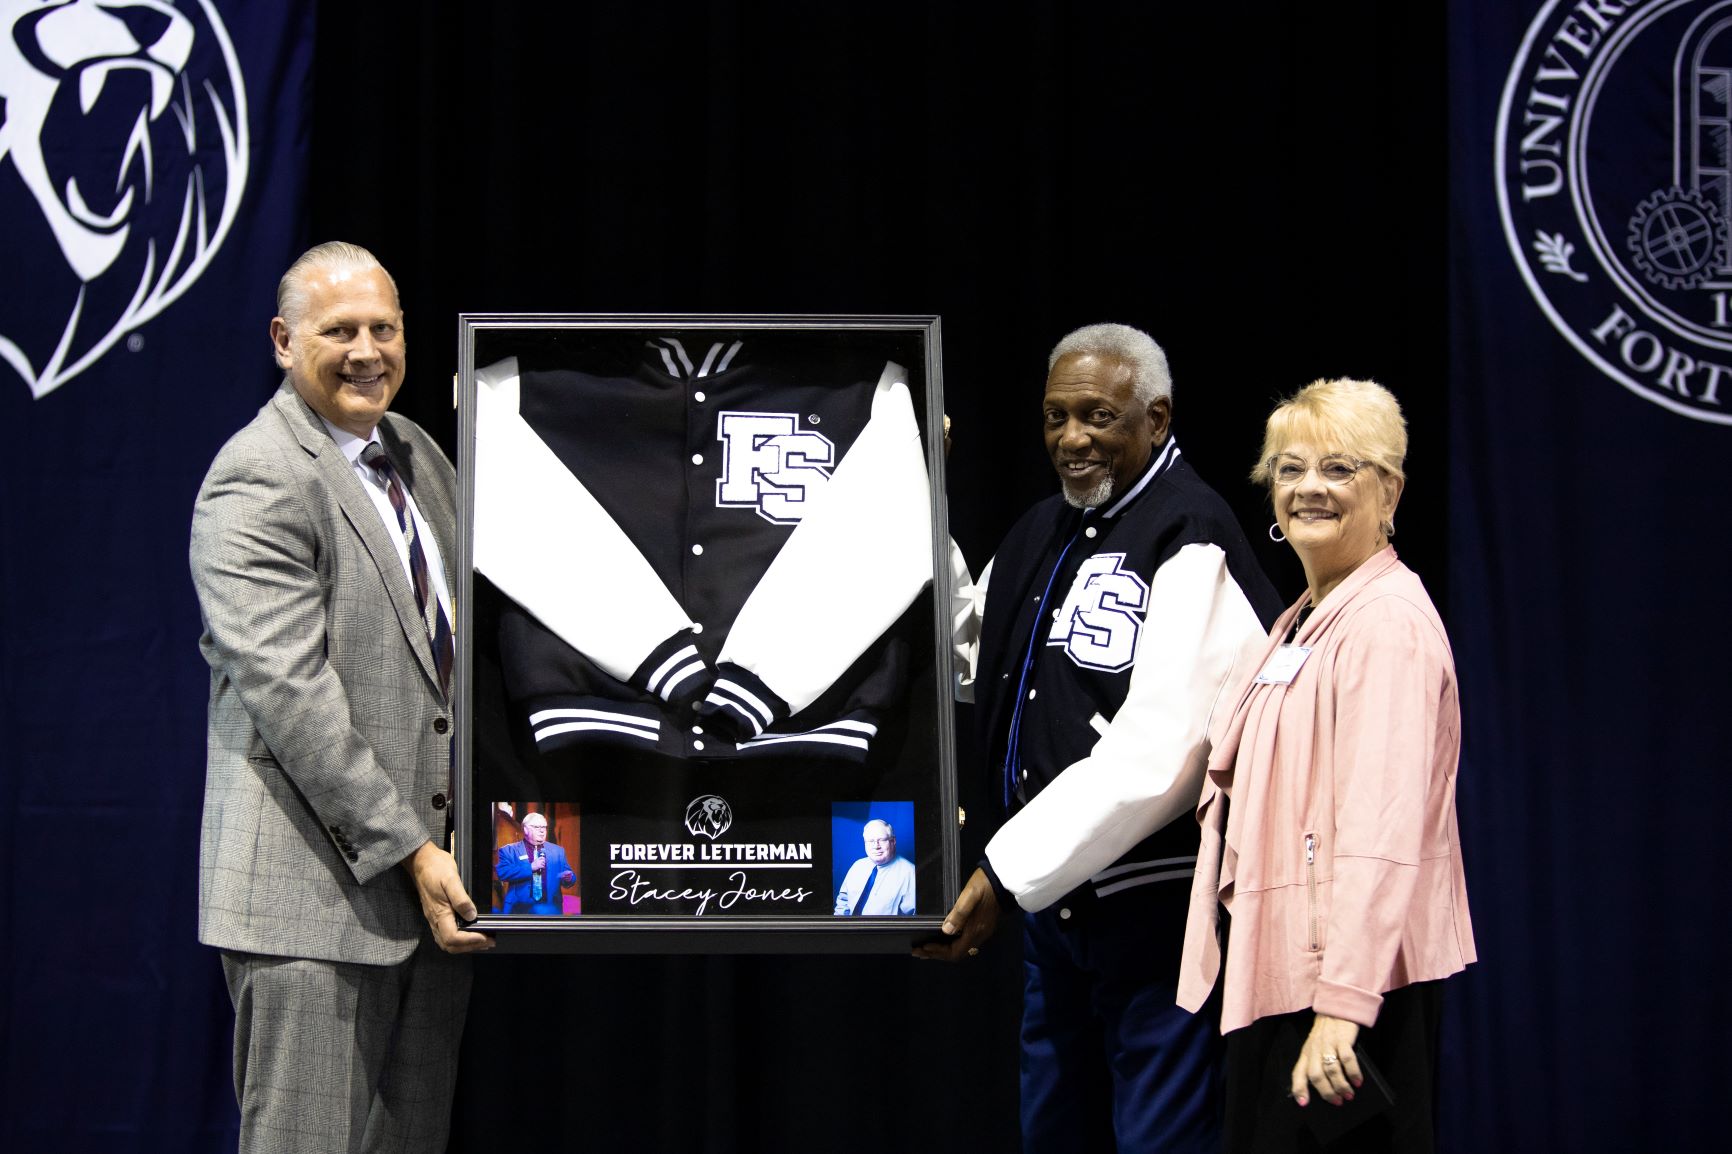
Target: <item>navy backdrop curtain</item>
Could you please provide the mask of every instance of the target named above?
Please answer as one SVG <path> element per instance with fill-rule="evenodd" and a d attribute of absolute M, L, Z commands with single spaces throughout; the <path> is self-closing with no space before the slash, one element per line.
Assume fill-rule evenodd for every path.
<path fill-rule="evenodd" d="M 1174 368 L 1177 435 L 1190 461 L 1233 502 L 1285 594 L 1304 584 L 1289 551 L 1268 542 L 1266 500 L 1246 482 L 1270 402 L 1319 375 L 1368 375 L 1390 384 L 1414 425 L 1401 551 L 1444 603 L 1444 14 L 1424 4 L 1274 2 L 1217 6 L 1031 1 L 1006 5 L 715 0 L 704 4 L 557 5 L 499 2 L 425 20 L 414 4 L 370 4 L 321 23 L 319 92 L 312 201 L 316 231 L 369 243 L 405 286 L 411 378 L 395 404 L 450 443 L 454 317 L 464 310 L 934 312 L 944 317 L 945 392 L 957 433 L 948 471 L 952 530 L 978 571 L 1015 516 L 1054 485 L 1038 432 L 1038 395 L 1051 342 L 1076 325 L 1110 318 L 1144 326 L 1165 344 Z M 531 1133 L 554 1147 L 726 1152 L 848 1150 L 865 1139 L 989 1154 L 1017 1149 L 1018 937 L 1005 933 L 974 965 L 952 968 L 895 957 L 491 957 L 478 965 L 459 1086 L 453 1148 L 469 1151 Z M 963 749 L 961 779 L 975 835 L 992 815 L 982 770 Z M 372 124 L 414 126 L 364 166 L 347 145 Z"/>
<path fill-rule="evenodd" d="M 0 893 L 0 998 L 0 1147 L 10 1151 L 181 1151 L 219 1148 L 234 1128 L 226 1044 L 231 1018 L 215 954 L 195 943 L 196 872 L 207 672 L 197 650 L 198 619 L 185 556 L 195 489 L 218 446 L 262 405 L 278 378 L 264 338 L 278 276 L 303 240 L 313 3 L 180 2 L 176 6 L 0 5 L 0 135 L 0 430 Z"/>
<path fill-rule="evenodd" d="M 1732 392 L 1717 382 L 1732 353 L 1725 312 L 1728 208 L 1728 3 L 1519 4 L 1466 0 L 1450 5 L 1452 155 L 1450 609 L 1466 722 L 1460 811 L 1482 963 L 1460 981 L 1446 1105 L 1468 1148 L 1581 1151 L 1710 1149 L 1723 1143 L 1729 995 L 1721 939 L 1732 901 L 1716 857 L 1732 802 L 1725 662 L 1732 631 L 1721 603 L 1730 571 L 1724 533 Z"/>

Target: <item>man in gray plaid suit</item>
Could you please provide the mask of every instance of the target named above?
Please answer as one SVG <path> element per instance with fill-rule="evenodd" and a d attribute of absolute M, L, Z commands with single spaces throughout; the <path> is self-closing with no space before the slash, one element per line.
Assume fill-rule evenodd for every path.
<path fill-rule="evenodd" d="M 395 283 L 366 250 L 334 242 L 308 251 L 284 275 L 270 332 L 286 382 L 255 418 L 219 451 L 196 500 L 189 557 L 205 625 L 201 648 L 212 670 L 200 874 L 200 939 L 219 948 L 236 1015 L 234 1077 L 241 1108 L 241 1151 L 444 1151 L 470 978 L 467 953 L 492 946 L 491 938 L 460 928 L 477 914 L 445 845 L 450 801 L 450 594 L 444 566 L 454 561 L 455 481 L 450 463 L 418 425 L 386 412 L 405 374 L 402 317 Z"/>

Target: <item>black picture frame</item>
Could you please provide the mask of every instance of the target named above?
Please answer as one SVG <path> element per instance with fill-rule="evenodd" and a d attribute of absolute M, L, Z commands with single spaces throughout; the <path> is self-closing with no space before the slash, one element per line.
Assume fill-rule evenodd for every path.
<path fill-rule="evenodd" d="M 453 852 L 488 931 L 504 950 L 551 952 L 900 952 L 936 933 L 958 890 L 959 821 L 952 700 L 950 550 L 945 498 L 940 318 L 933 316 L 474 313 L 460 316 L 458 613 Z M 642 632 L 670 602 L 693 624 L 628 676 Z M 727 661 L 760 643 L 788 679 Z M 879 890 L 855 916 L 839 893 L 870 873 Z M 892 615 L 915 567 L 930 563 L 930 581 Z M 839 643 L 875 628 L 874 611 L 887 625 L 858 656 Z M 689 667 L 693 647 L 704 665 L 674 691 L 666 683 Z M 542 814 L 548 844 L 536 847 L 530 813 Z M 913 514 L 923 471 L 925 524 Z M 801 681 L 801 694 L 762 694 Z M 594 531 L 596 550 L 571 546 Z"/>

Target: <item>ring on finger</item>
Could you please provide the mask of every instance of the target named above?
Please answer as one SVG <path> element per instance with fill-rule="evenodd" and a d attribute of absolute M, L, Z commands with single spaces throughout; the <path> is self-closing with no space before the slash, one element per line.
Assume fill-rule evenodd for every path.
<path fill-rule="evenodd" d="M 1333 1054 L 1325 1054 L 1322 1058 L 1322 1063 L 1325 1065 L 1332 1065 L 1337 1063 L 1338 1059 L 1337 1055 Z"/>

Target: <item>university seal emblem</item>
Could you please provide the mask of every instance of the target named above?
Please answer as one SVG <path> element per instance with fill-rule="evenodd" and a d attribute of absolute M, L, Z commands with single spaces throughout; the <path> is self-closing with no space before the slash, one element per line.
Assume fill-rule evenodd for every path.
<path fill-rule="evenodd" d="M 1496 191 L 1507 243 L 1526 284 L 1553 326 L 1601 372 L 1646 399 L 1694 419 L 1732 425 L 1732 0 L 1549 0 L 1529 27 L 1505 83 L 1496 126 Z"/>

